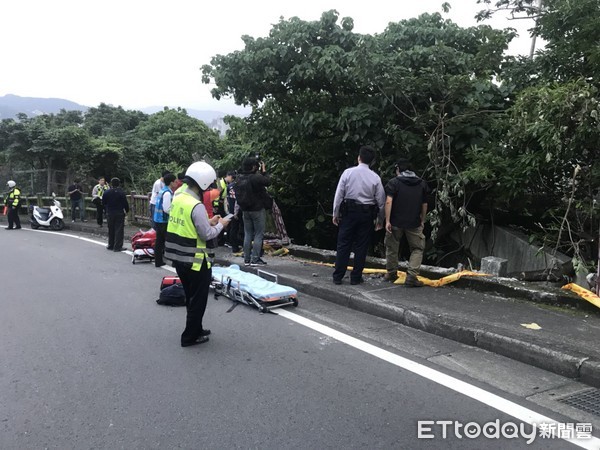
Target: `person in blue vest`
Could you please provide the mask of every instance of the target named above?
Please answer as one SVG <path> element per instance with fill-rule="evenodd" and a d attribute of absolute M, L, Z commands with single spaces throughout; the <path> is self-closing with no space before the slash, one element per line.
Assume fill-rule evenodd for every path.
<path fill-rule="evenodd" d="M 171 208 L 174 190 L 176 185 L 176 175 L 169 173 L 164 176 L 164 181 L 165 185 L 157 196 L 153 219 L 155 225 L 156 237 L 154 249 L 155 259 L 155 266 L 158 267 L 165 265 L 164 258 L 163 259 L 164 252 L 167 228 L 169 216 L 169 212 Z"/>
<path fill-rule="evenodd" d="M 186 297 L 186 326 L 181 336 L 181 346 L 186 347 L 208 342 L 210 330 L 203 328 L 203 318 L 206 307 L 211 279 L 211 264 L 207 255 L 206 242 L 217 237 L 222 230 L 228 226 L 229 222 L 218 215 L 213 216 L 209 221 L 206 209 L 202 202 L 203 194 L 216 180 L 216 174 L 213 168 L 204 161 L 192 163 L 187 170 L 184 179 L 184 184 L 178 189 L 171 206 L 167 231 L 165 249 L 165 258 L 171 260 L 182 283 Z"/>

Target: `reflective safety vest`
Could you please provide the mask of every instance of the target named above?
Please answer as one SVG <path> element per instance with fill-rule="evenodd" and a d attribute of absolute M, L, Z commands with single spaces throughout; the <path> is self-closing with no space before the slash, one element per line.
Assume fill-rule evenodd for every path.
<path fill-rule="evenodd" d="M 107 184 L 101 185 L 102 184 L 97 184 L 95 188 L 93 189 L 97 191 L 97 196 L 101 199 L 105 191 L 107 191 L 109 187 Z"/>
<path fill-rule="evenodd" d="M 170 212 L 165 245 L 165 258 L 173 261 L 192 264 L 191 270 L 200 271 L 203 263 L 206 259 L 207 268 L 211 267 L 205 252 L 206 248 L 206 243 L 199 237 L 192 219 L 192 212 L 195 206 L 201 202 L 185 190 L 188 188 L 185 183 L 179 190 L 173 200 Z"/>
<path fill-rule="evenodd" d="M 170 192 L 173 194 L 169 187 L 165 186 L 161 191 L 157 197 L 157 201 L 153 217 L 153 221 L 157 223 L 167 223 L 169 219 L 169 213 L 165 213 L 163 207 L 164 195 L 166 192 Z"/>
<path fill-rule="evenodd" d="M 8 193 L 7 199 L 6 197 L 5 204 L 8 206 L 16 207 L 19 205 L 21 192 L 19 188 L 15 187 Z"/>
<path fill-rule="evenodd" d="M 222 190 L 221 191 L 218 198 L 213 201 L 213 207 L 215 210 L 219 207 L 219 203 L 225 201 L 227 193 L 227 184 L 223 178 L 222 178 L 217 181 L 217 183 L 218 187 Z"/>

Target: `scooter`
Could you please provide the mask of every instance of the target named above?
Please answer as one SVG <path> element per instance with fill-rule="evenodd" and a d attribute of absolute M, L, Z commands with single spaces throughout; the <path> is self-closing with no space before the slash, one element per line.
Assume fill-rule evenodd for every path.
<path fill-rule="evenodd" d="M 48 208 L 37 206 L 30 206 L 31 217 L 30 218 L 31 228 L 36 229 L 42 227 L 49 228 L 55 231 L 61 231 L 64 227 L 64 218 L 60 202 L 56 198 L 56 194 L 52 194 L 54 204 Z"/>

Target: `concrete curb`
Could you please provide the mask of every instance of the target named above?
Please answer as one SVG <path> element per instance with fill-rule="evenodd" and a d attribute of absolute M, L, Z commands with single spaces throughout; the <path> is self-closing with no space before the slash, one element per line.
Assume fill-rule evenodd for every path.
<path fill-rule="evenodd" d="M 543 303 L 558 306 L 568 306 L 599 314 L 598 308 L 571 292 L 563 290 L 559 287 L 546 285 L 540 286 L 510 278 L 491 277 L 464 277 L 448 286 L 453 287 L 465 288 L 539 303 Z M 317 249 L 306 246 L 289 245 L 288 248 L 292 256 L 313 261 L 329 263 L 335 262 L 335 251 Z M 436 279 L 455 273 L 453 269 L 442 268 L 423 265 L 420 273 L 427 278 Z M 368 257 L 367 262 L 367 267 L 385 269 L 385 259 Z M 400 263 L 399 270 L 407 270 L 406 264 Z"/>

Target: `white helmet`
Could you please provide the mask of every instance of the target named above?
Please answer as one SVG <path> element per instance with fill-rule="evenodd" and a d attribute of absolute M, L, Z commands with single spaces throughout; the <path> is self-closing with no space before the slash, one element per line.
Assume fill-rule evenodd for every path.
<path fill-rule="evenodd" d="M 8 187 L 12 189 L 13 188 L 16 186 L 16 182 L 12 180 L 9 180 L 7 183 Z"/>
<path fill-rule="evenodd" d="M 216 179 L 216 172 L 210 165 L 203 161 L 195 162 L 189 166 L 186 172 L 186 177 L 190 177 L 192 179 L 197 183 L 201 190 L 206 190 Z"/>

